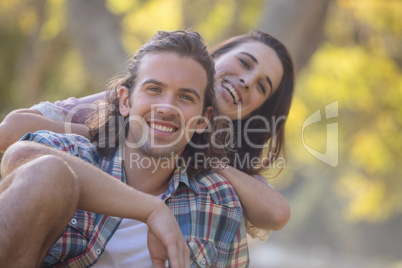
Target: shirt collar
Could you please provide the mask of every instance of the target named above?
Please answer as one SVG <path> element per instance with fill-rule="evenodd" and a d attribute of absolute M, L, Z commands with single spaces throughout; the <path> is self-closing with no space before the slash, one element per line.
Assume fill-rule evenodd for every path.
<path fill-rule="evenodd" d="M 200 189 L 198 184 L 194 177 L 189 177 L 187 173 L 185 168 L 181 167 L 176 167 L 172 174 L 167 190 L 163 193 L 161 199 L 165 201 L 165 200 L 171 196 L 171 194 L 175 192 L 179 186 L 180 183 L 184 183 L 189 189 L 198 194 L 200 193 Z M 121 163 L 121 178 L 122 182 L 126 183 L 126 179 L 123 164 L 123 158 L 125 147 L 121 145 L 116 151 L 114 155 L 114 162 L 117 162 Z"/>
<path fill-rule="evenodd" d="M 119 163 L 121 163 L 121 178 L 122 182 L 127 183 L 126 178 L 124 166 L 123 162 L 124 148 L 122 144 L 119 144 L 119 146 L 116 153 L 115 157 L 115 161 Z"/>
<path fill-rule="evenodd" d="M 126 179 L 124 167 L 123 162 L 123 146 L 120 145 L 115 151 L 113 154 L 111 154 L 104 158 L 100 166 L 100 168 L 114 177 L 120 180 L 125 183 L 126 183 Z"/>
<path fill-rule="evenodd" d="M 162 200 L 164 201 L 172 195 L 178 188 L 180 183 L 182 183 L 186 185 L 189 189 L 198 194 L 200 193 L 200 189 L 199 186 L 196 181 L 193 177 L 189 177 L 185 169 L 181 167 L 176 167 L 173 173 L 167 189 L 162 196 Z"/>

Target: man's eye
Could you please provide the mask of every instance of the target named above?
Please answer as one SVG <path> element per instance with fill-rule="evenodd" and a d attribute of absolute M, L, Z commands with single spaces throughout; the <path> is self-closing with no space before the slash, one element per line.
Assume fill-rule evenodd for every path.
<path fill-rule="evenodd" d="M 194 102 L 194 98 L 190 97 L 192 96 L 185 95 L 181 95 L 180 98 L 181 98 L 188 101 Z"/>
<path fill-rule="evenodd" d="M 239 59 L 240 63 L 247 69 L 251 68 L 250 67 L 248 63 L 244 60 L 240 58 Z"/>
<path fill-rule="evenodd" d="M 146 90 L 156 93 L 162 92 L 161 91 L 161 89 L 156 87 L 151 87 Z"/>

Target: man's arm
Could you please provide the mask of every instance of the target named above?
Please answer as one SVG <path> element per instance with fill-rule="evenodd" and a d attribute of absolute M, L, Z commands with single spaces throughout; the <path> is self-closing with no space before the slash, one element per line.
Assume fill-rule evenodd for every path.
<path fill-rule="evenodd" d="M 18 141 L 24 135 L 29 132 L 35 132 L 41 130 L 48 130 L 59 133 L 66 133 L 66 125 L 67 123 L 51 119 L 44 116 L 38 111 L 34 109 L 20 109 L 12 112 L 5 117 L 3 121 L 0 125 L 0 153 L 5 152 L 8 147 L 12 144 Z M 88 128 L 84 125 L 71 123 L 71 132 L 77 134 L 87 137 L 89 137 Z"/>
<path fill-rule="evenodd" d="M 4 178 L 20 166 L 40 156 L 47 155 L 52 155 L 64 161 L 76 175 L 78 179 L 79 196 L 78 209 L 90 211 L 101 214 L 140 220 L 146 223 L 151 231 L 161 242 L 168 254 L 171 264 L 176 267 L 189 267 L 189 250 L 174 216 L 171 213 L 168 207 L 158 198 L 138 191 L 130 187 L 94 166 L 77 157 L 44 145 L 28 141 L 21 141 L 12 145 L 5 153 L 1 165 L 1 173 Z"/>

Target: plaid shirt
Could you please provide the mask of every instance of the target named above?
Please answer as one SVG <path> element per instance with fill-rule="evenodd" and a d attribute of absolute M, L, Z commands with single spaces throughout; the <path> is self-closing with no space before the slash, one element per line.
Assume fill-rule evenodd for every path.
<path fill-rule="evenodd" d="M 191 262 L 191 267 L 247 267 L 249 260 L 246 233 L 243 218 L 243 212 L 238 198 L 232 186 L 220 176 L 213 172 L 191 177 L 181 168 L 176 168 L 167 189 L 161 197 L 176 217 L 182 232 L 190 248 Z M 46 266 L 67 267 L 87 267 L 93 265 L 101 256 L 107 243 L 120 224 L 121 218 L 106 216 L 77 209 L 72 218 L 63 232 L 50 249 L 44 260 Z M 82 159 L 98 167 L 121 181 L 125 182 L 125 176 L 121 154 L 121 150 L 116 150 L 115 154 L 104 157 L 100 156 L 93 144 L 83 137 L 71 134 L 56 134 L 46 131 L 40 131 L 33 134 L 28 132 L 22 139 L 41 143 L 69 153 Z"/>

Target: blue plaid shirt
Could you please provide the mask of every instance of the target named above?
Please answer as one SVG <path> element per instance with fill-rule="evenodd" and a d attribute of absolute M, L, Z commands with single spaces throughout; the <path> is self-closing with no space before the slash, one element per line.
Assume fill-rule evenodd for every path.
<path fill-rule="evenodd" d="M 243 218 L 243 212 L 238 198 L 232 186 L 218 174 L 211 172 L 190 178 L 182 168 L 176 168 L 167 189 L 161 197 L 176 217 L 182 232 L 190 248 L 192 267 L 247 267 L 249 260 L 246 233 Z M 45 266 L 64 267 L 68 266 L 81 267 L 88 267 L 94 264 L 101 256 L 108 242 L 118 227 L 122 219 L 93 213 L 77 209 L 72 218 L 61 235 L 48 252 L 44 260 Z M 121 150 L 116 150 L 115 154 L 104 157 L 99 154 L 96 148 L 90 141 L 83 137 L 71 134 L 57 134 L 46 131 L 40 131 L 33 134 L 29 132 L 21 139 L 41 143 L 71 154 L 80 158 L 98 167 L 121 181 L 125 182 L 125 176 L 121 154 Z"/>

